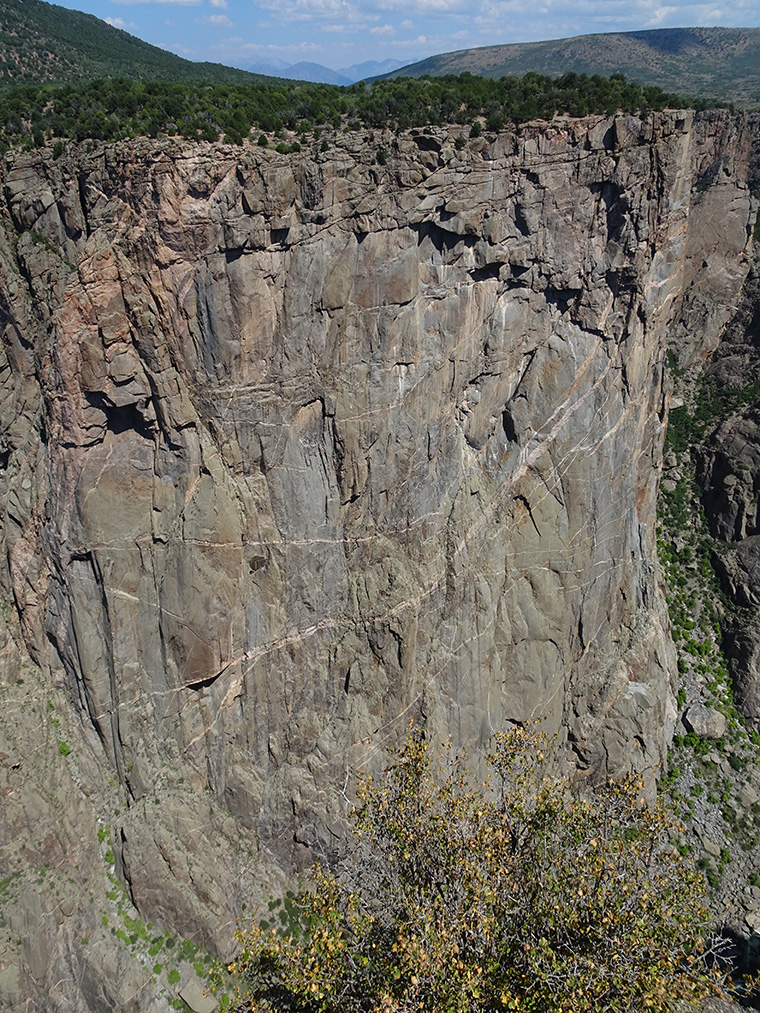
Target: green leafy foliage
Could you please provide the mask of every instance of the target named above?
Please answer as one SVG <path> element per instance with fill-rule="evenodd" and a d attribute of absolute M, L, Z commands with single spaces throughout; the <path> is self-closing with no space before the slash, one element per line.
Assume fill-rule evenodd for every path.
<path fill-rule="evenodd" d="M 692 409 L 684 405 L 674 408 L 669 412 L 666 446 L 679 454 L 687 452 L 723 419 L 746 406 L 756 404 L 760 399 L 760 380 L 756 380 L 742 387 L 720 387 L 708 378 L 703 378 L 698 384 Z"/>
<path fill-rule="evenodd" d="M 443 124 L 471 124 L 470 138 L 479 137 L 484 119 L 489 131 L 535 119 L 550 119 L 557 113 L 579 116 L 594 113 L 634 112 L 684 106 L 685 100 L 654 87 L 643 88 L 619 75 L 607 77 L 567 74 L 555 80 L 534 74 L 495 80 L 464 74 L 457 76 L 376 81 L 369 89 L 362 83 L 346 88 L 328 85 L 280 81 L 249 84 L 150 82 L 113 78 L 60 87 L 27 85 L 0 93 L 0 149 L 20 144 L 38 147 L 50 141 L 60 145 L 64 139 L 110 141 L 133 136 L 174 135 L 196 140 L 214 141 L 223 135 L 228 142 L 239 143 L 252 132 L 297 131 L 302 138 L 316 129 L 341 127 L 403 130 Z M 295 141 L 288 149 L 299 150 Z"/>
<path fill-rule="evenodd" d="M 678 1000 L 697 999 L 718 987 L 705 959 L 704 912 L 698 901 L 703 878 L 669 842 L 675 823 L 660 802 L 650 807 L 641 801 L 641 783 L 633 777 L 582 795 L 548 773 L 545 740 L 531 730 L 515 729 L 499 737 L 488 762 L 492 773 L 485 785 L 474 782 L 464 758 L 445 753 L 440 769 L 432 765 L 429 746 L 417 736 L 391 752 L 391 763 L 381 778 L 364 780 L 354 820 L 357 849 L 353 869 L 338 875 L 317 867 L 311 887 L 288 901 L 289 912 L 280 925 L 257 924 L 239 935 L 241 954 L 226 970 L 239 980 L 246 1009 L 319 1013 L 422 1010 L 437 1011 L 515 1010 L 523 1013 L 670 1010 Z"/>

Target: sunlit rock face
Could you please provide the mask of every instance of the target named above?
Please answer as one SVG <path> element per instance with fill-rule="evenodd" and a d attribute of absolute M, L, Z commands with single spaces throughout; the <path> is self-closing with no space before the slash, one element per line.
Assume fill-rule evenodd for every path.
<path fill-rule="evenodd" d="M 660 768 L 674 721 L 673 660 L 656 563 L 655 500 L 668 402 L 665 361 L 674 334 L 696 359 L 714 347 L 745 276 L 752 202 L 745 182 L 752 136 L 746 119 L 668 113 L 552 123 L 454 146 L 454 136 L 435 129 L 402 138 L 384 166 L 373 164 L 377 140 L 342 134 L 326 150 L 283 156 L 268 150 L 145 141 L 105 148 L 8 155 L 4 166 L 0 271 L 3 558 L 7 701 L 30 692 L 14 682 L 24 651 L 32 659 L 38 703 L 50 694 L 75 749 L 62 759 L 52 731 L 37 776 L 54 778 L 57 792 L 30 805 L 32 772 L 0 814 L 0 854 L 15 855 L 22 827 L 49 820 L 69 804 L 79 813 L 53 833 L 62 867 L 85 866 L 96 900 L 106 892 L 95 818 L 108 819 L 117 872 L 142 916 L 224 952 L 242 902 L 336 848 L 357 771 L 381 763 L 382 749 L 413 720 L 473 752 L 508 722 L 538 719 L 557 736 L 569 769 L 590 776 Z M 58 975 L 83 1010 L 125 1001 L 116 970 L 103 998 L 102 957 L 78 945 L 87 916 L 40 914 L 50 943 L 42 958 L 19 955 L 16 995 L 39 994 Z M 18 723 L 5 716 L 6 766 L 48 716 L 42 703 Z"/>

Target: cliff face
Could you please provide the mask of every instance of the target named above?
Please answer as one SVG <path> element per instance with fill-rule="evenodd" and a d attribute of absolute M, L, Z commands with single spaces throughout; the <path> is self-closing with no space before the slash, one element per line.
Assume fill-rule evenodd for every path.
<path fill-rule="evenodd" d="M 472 749 L 509 721 L 539 718 L 563 742 L 568 768 L 593 774 L 660 768 L 674 721 L 674 656 L 656 573 L 655 500 L 667 410 L 666 349 L 675 335 L 698 358 L 714 347 L 744 280 L 752 210 L 746 179 L 751 134 L 745 120 L 678 113 L 562 123 L 470 144 L 461 154 L 443 132 L 405 138 L 382 167 L 365 139 L 344 135 L 325 152 L 283 157 L 270 151 L 138 142 L 104 149 L 9 155 L 3 168 L 0 278 L 4 647 L 0 725 L 0 870 L 8 869 L 0 982 L 49 1009 L 162 1008 L 156 987 L 109 933 L 105 847 L 111 841 L 116 872 L 143 918 L 225 952 L 242 903 L 335 847 L 356 770 L 382 762 L 382 747 L 414 719 Z"/>
<path fill-rule="evenodd" d="M 750 270 L 737 311 L 723 335 L 718 350 L 701 379 L 714 390 L 735 401 L 706 431 L 700 445 L 693 452 L 696 462 L 696 477 L 711 533 L 720 542 L 720 552 L 714 554 L 714 564 L 724 591 L 736 612 L 725 628 L 725 648 L 730 664 L 735 701 L 747 724 L 757 731 L 760 726 L 760 622 L 758 618 L 760 599 L 760 514 L 758 502 L 760 491 L 760 413 L 757 397 L 758 369 L 760 365 L 760 265 L 756 259 Z"/>

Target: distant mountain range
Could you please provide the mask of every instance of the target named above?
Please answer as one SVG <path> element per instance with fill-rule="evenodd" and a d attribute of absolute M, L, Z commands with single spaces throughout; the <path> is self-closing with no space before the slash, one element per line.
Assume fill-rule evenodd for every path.
<path fill-rule="evenodd" d="M 250 65 L 246 69 L 251 72 L 298 80 L 347 86 L 358 81 L 387 75 L 406 66 L 400 61 L 389 59 L 382 62 L 370 61 L 334 70 L 317 63 L 309 62 L 300 62 L 296 64 L 288 64 L 284 61 L 274 60 L 260 61 Z"/>
<path fill-rule="evenodd" d="M 571 71 L 606 76 L 619 72 L 642 84 L 656 84 L 667 90 L 686 95 L 712 97 L 746 106 L 760 106 L 760 28 L 675 28 L 621 33 L 597 34 L 551 41 L 492 46 L 440 54 L 403 68 L 403 76 L 458 74 L 465 72 L 496 78 L 507 75 L 522 75 L 530 71 L 555 77 Z M 389 76 L 400 76 L 400 71 L 393 71 Z"/>

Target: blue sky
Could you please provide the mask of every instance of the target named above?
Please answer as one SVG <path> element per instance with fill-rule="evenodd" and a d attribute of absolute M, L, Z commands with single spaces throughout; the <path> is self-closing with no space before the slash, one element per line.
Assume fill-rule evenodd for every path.
<path fill-rule="evenodd" d="M 701 3 L 670 0 L 55 0 L 64 6 L 89 12 L 153 44 L 193 60 L 209 60 L 243 68 L 259 60 L 282 60 L 289 64 L 306 60 L 336 69 L 369 60 L 395 59 L 406 63 L 438 53 L 477 46 L 566 37 L 588 33 L 699 25 L 760 26 L 760 0 Z"/>

